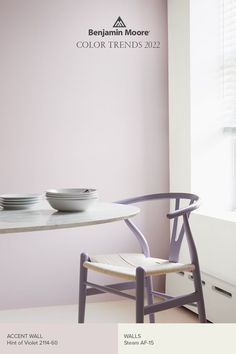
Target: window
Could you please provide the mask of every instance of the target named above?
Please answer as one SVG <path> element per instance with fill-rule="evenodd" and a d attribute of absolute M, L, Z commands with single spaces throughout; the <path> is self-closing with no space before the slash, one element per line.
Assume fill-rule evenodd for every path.
<path fill-rule="evenodd" d="M 236 0 L 223 0 L 223 107 L 224 125 L 226 129 L 236 133 Z"/>

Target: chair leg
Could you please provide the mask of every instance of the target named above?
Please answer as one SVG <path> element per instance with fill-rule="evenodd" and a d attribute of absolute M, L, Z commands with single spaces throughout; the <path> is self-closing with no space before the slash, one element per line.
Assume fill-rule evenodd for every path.
<path fill-rule="evenodd" d="M 147 301 L 148 305 L 152 305 L 153 303 L 153 293 L 152 295 L 153 288 L 153 284 L 152 279 L 151 277 L 147 277 L 146 282 L 147 297 Z M 149 315 L 149 322 L 151 323 L 155 323 L 155 314 L 153 313 Z"/>
<path fill-rule="evenodd" d="M 144 321 L 144 278 L 144 269 L 140 267 L 139 266 L 136 270 L 136 323 L 143 323 Z"/>
<path fill-rule="evenodd" d="M 204 300 L 202 286 L 201 276 L 199 268 L 197 267 L 193 273 L 193 278 L 195 287 L 195 291 L 198 292 L 200 297 L 197 303 L 198 311 L 199 322 L 202 323 L 206 323 L 207 321 L 206 317 Z"/>
<path fill-rule="evenodd" d="M 88 260 L 88 256 L 84 253 L 82 253 L 80 259 L 80 272 L 79 291 L 79 306 L 78 323 L 84 323 L 85 313 L 86 295 L 86 286 L 85 282 L 87 281 L 87 267 L 86 269 L 83 265 L 84 262 Z"/>

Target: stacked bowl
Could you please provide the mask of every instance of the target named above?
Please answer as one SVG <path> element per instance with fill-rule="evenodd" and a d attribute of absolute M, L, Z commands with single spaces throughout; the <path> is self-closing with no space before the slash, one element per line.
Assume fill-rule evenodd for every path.
<path fill-rule="evenodd" d="M 96 189 L 78 188 L 72 189 L 51 189 L 46 191 L 46 198 L 49 203 L 51 207 L 59 211 L 84 211 L 93 207 L 98 200 L 98 194 Z"/>
<path fill-rule="evenodd" d="M 7 210 L 19 210 L 30 209 L 38 205 L 42 200 L 42 195 L 38 194 L 5 194 L 0 196 L 0 206 Z"/>

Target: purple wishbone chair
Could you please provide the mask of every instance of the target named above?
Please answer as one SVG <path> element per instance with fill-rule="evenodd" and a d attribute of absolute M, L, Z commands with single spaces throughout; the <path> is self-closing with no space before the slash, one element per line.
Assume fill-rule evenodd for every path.
<path fill-rule="evenodd" d="M 188 193 L 162 193 L 158 194 L 151 194 L 119 201 L 120 204 L 130 204 L 165 199 L 174 200 L 169 204 L 174 206 L 174 210 L 166 215 L 168 219 L 173 219 L 168 260 L 151 257 L 148 244 L 142 232 L 128 219 L 124 221 L 136 237 L 142 249 L 142 253 L 98 255 L 90 256 L 84 253 L 81 254 L 80 273 L 79 306 L 79 323 L 84 323 L 85 311 L 86 296 L 100 294 L 106 292 L 132 299 L 136 301 L 136 323 L 144 323 L 144 315 L 149 315 L 149 319 L 151 323 L 155 322 L 154 314 L 157 312 L 191 303 L 196 303 L 198 308 L 199 320 L 202 324 L 206 322 L 206 318 L 200 271 L 198 257 L 196 248 L 189 223 L 189 217 L 191 212 L 199 207 L 199 196 Z M 194 283 L 194 292 L 176 297 L 175 297 L 153 290 L 152 277 L 169 273 L 185 272 L 183 271 L 192 272 Z M 104 286 L 87 281 L 87 277 L 88 269 L 126 280 L 126 282 L 112 284 Z M 179 255 L 182 242 L 184 236 L 186 236 L 190 255 L 190 262 L 186 264 L 179 262 Z M 125 293 L 123 290 L 136 289 L 135 296 Z M 157 296 L 165 300 L 157 303 L 153 303 L 153 296 Z M 147 296 L 147 306 L 144 302 L 144 297 L 145 289 Z M 183 201 L 185 205 L 183 208 Z"/>

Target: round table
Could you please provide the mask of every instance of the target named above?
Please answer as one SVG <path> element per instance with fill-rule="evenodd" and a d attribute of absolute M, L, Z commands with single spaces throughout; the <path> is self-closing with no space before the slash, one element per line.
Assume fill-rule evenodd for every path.
<path fill-rule="evenodd" d="M 39 209 L 17 210 L 0 210 L 0 234 L 16 233 L 34 231 L 58 229 L 71 228 L 112 222 L 116 221 L 129 219 L 139 213 L 140 209 L 135 206 L 113 203 L 98 202 L 94 208 L 87 211 L 81 212 L 59 212 L 53 209 L 45 202 Z"/>

